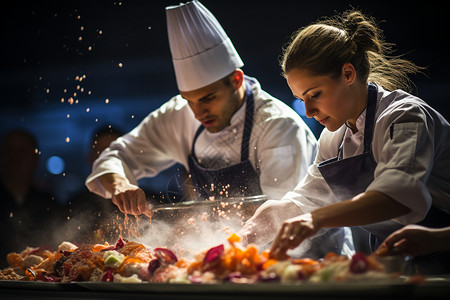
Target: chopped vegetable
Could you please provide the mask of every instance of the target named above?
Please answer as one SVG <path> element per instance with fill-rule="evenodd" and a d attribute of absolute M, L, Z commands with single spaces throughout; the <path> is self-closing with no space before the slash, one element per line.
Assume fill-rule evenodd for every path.
<path fill-rule="evenodd" d="M 154 259 L 150 261 L 148 267 L 148 271 L 150 276 L 153 276 L 157 268 L 158 269 L 161 265 L 159 259 Z"/>
<path fill-rule="evenodd" d="M 204 263 L 211 263 L 215 261 L 220 258 L 224 251 L 224 246 L 222 243 L 221 245 L 211 248 L 207 251 L 203 260 Z"/>
<path fill-rule="evenodd" d="M 109 269 L 107 269 L 105 273 L 101 279 L 102 282 L 113 282 L 114 280 L 114 276 L 113 272 Z"/>
<path fill-rule="evenodd" d="M 173 264 L 177 262 L 178 260 L 177 256 L 170 250 L 165 248 L 155 248 L 154 251 L 156 256 L 160 261 L 163 264 Z"/>
<path fill-rule="evenodd" d="M 104 263 L 105 267 L 115 268 L 119 267 L 123 260 L 124 259 L 114 255 L 109 255 L 105 260 Z"/>
<path fill-rule="evenodd" d="M 113 247 L 108 244 L 82 245 L 78 247 L 68 242 L 61 244 L 57 251 L 53 252 L 39 248 L 28 248 L 19 253 L 10 253 L 7 258 L 11 267 L 0 271 L 0 280 L 14 280 L 56 282 L 93 281 L 132 283 L 146 282 L 165 283 L 213 283 L 226 282 L 240 284 L 247 284 L 257 282 L 337 282 L 359 278 L 392 278 L 392 274 L 385 273 L 382 266 L 375 257 L 357 253 L 351 258 L 333 253 L 330 253 L 320 260 L 306 258 L 281 260 L 270 259 L 268 250 L 260 253 L 255 245 L 241 246 L 238 235 L 232 234 L 227 240 L 228 244 L 221 244 L 199 253 L 192 260 L 185 257 L 178 258 L 172 250 L 165 248 L 152 249 L 140 243 L 119 239 Z"/>
<path fill-rule="evenodd" d="M 120 236 L 115 246 L 115 250 L 123 248 L 125 245 L 125 243 L 121 237 Z"/>
<path fill-rule="evenodd" d="M 350 264 L 350 270 L 351 272 L 356 274 L 361 273 L 363 273 L 367 271 L 369 267 L 369 264 L 367 260 L 365 255 L 359 252 L 357 252 L 352 256 Z"/>

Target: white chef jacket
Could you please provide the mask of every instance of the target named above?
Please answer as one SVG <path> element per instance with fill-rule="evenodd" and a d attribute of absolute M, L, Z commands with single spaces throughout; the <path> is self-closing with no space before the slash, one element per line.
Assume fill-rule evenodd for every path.
<path fill-rule="evenodd" d="M 180 163 L 188 169 L 188 159 L 195 133 L 201 124 L 194 116 L 185 99 L 177 95 L 151 113 L 134 129 L 111 144 L 109 148 L 105 149 L 94 163 L 92 172 L 85 181 L 89 190 L 106 198 L 111 198 L 110 194 L 102 188 L 96 178 L 107 173 L 116 173 L 125 177 L 134 184 L 143 177 L 152 177 L 176 163 Z M 251 85 L 255 105 L 254 122 L 249 144 L 249 159 L 253 167 L 260 176 L 260 182 L 263 193 L 272 199 L 280 199 L 287 191 L 292 190 L 307 173 L 307 168 L 313 163 L 316 152 L 317 142 L 309 128 L 295 111 L 281 101 L 273 97 L 261 89 L 260 84 L 253 78 L 246 76 L 245 80 Z M 240 153 L 245 117 L 245 103 L 232 117 L 228 126 L 219 132 L 213 133 L 204 130 L 197 139 L 195 146 L 195 154 L 200 164 L 209 169 L 216 169 L 240 163 L 241 158 Z"/>
<path fill-rule="evenodd" d="M 377 165 L 375 170 L 373 182 L 367 187 L 366 191 L 374 190 L 385 194 L 411 209 L 411 212 L 403 216 L 393 219 L 396 223 L 405 224 L 420 222 L 426 215 L 432 204 L 450 214 L 450 125 L 441 115 L 422 100 L 401 90 L 390 92 L 385 90 L 378 86 L 377 105 L 372 146 L 372 152 Z M 364 131 L 366 110 L 357 119 L 356 125 L 359 131 L 355 133 L 344 125 L 334 133 L 324 128 L 320 136 L 318 154 L 313 165 L 308 169 L 308 174 L 300 184 L 292 192 L 288 192 L 283 199 L 294 201 L 305 213 L 315 209 L 338 201 L 322 176 L 317 167 L 320 162 L 337 156 L 337 151 L 342 141 L 343 147 L 343 158 L 351 157 L 362 153 L 364 149 Z"/>

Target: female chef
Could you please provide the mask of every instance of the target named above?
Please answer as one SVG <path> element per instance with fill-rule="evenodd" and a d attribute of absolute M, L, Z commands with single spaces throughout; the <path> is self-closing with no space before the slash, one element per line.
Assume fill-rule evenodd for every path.
<path fill-rule="evenodd" d="M 406 88 L 410 85 L 406 74 L 420 71 L 419 67 L 406 60 L 387 56 L 389 45 L 382 40 L 380 31 L 373 22 L 358 11 L 350 11 L 331 19 L 308 26 L 298 31 L 285 51 L 281 64 L 287 82 L 295 97 L 304 101 L 307 116 L 315 119 L 326 127 L 320 136 L 318 155 L 306 178 L 280 201 L 276 203 L 270 201 L 260 207 L 240 232 L 250 241 L 262 239 L 261 235 L 267 235 L 265 243 L 275 236 L 269 232 L 282 223 L 271 247 L 271 256 L 280 259 L 285 258 L 287 250 L 295 248 L 306 239 L 318 233 L 320 229 L 328 227 L 360 226 L 370 233 L 370 245 L 372 251 L 391 233 L 406 224 L 417 223 L 438 228 L 450 224 L 450 125 L 441 115 L 422 100 L 398 88 Z"/>

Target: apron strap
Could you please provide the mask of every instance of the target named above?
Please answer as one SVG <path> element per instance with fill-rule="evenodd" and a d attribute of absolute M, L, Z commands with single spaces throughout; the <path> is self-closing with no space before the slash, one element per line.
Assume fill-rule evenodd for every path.
<path fill-rule="evenodd" d="M 249 143 L 253 125 L 254 106 L 254 102 L 253 95 L 251 90 L 251 86 L 245 81 L 246 87 L 245 97 L 246 105 L 246 110 L 244 126 L 242 141 L 241 146 L 241 162 L 248 160 L 249 152 Z"/>
<path fill-rule="evenodd" d="M 373 136 L 373 132 L 374 124 L 375 114 L 377 99 L 377 89 L 376 85 L 370 82 L 368 86 L 368 102 L 366 110 L 366 116 L 364 132 L 364 152 L 370 152 L 371 148 L 371 144 Z M 338 160 L 342 160 L 343 156 L 343 144 L 346 131 L 344 131 L 338 151 L 337 158 Z"/>
<path fill-rule="evenodd" d="M 191 154 L 195 159 L 196 160 L 197 160 L 194 149 L 195 145 L 197 139 L 201 133 L 205 128 L 202 124 L 201 124 L 197 130 L 192 143 L 191 150 Z"/>
<path fill-rule="evenodd" d="M 364 135 L 364 152 L 369 152 L 371 148 L 371 144 L 373 136 L 374 121 L 375 117 L 375 113 L 377 101 L 377 88 L 375 84 L 371 83 L 369 83 L 368 88 L 368 102 L 367 106 L 365 126 Z"/>

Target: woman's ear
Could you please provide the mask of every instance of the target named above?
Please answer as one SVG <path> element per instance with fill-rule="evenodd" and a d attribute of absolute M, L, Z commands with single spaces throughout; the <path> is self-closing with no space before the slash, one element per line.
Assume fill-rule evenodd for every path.
<path fill-rule="evenodd" d="M 350 86 L 355 82 L 356 78 L 356 71 L 352 63 L 345 63 L 342 68 L 342 77 L 346 83 Z"/>
<path fill-rule="evenodd" d="M 240 87 L 241 87 L 244 81 L 244 74 L 242 70 L 240 69 L 236 69 L 232 75 L 231 81 L 237 91 Z"/>

